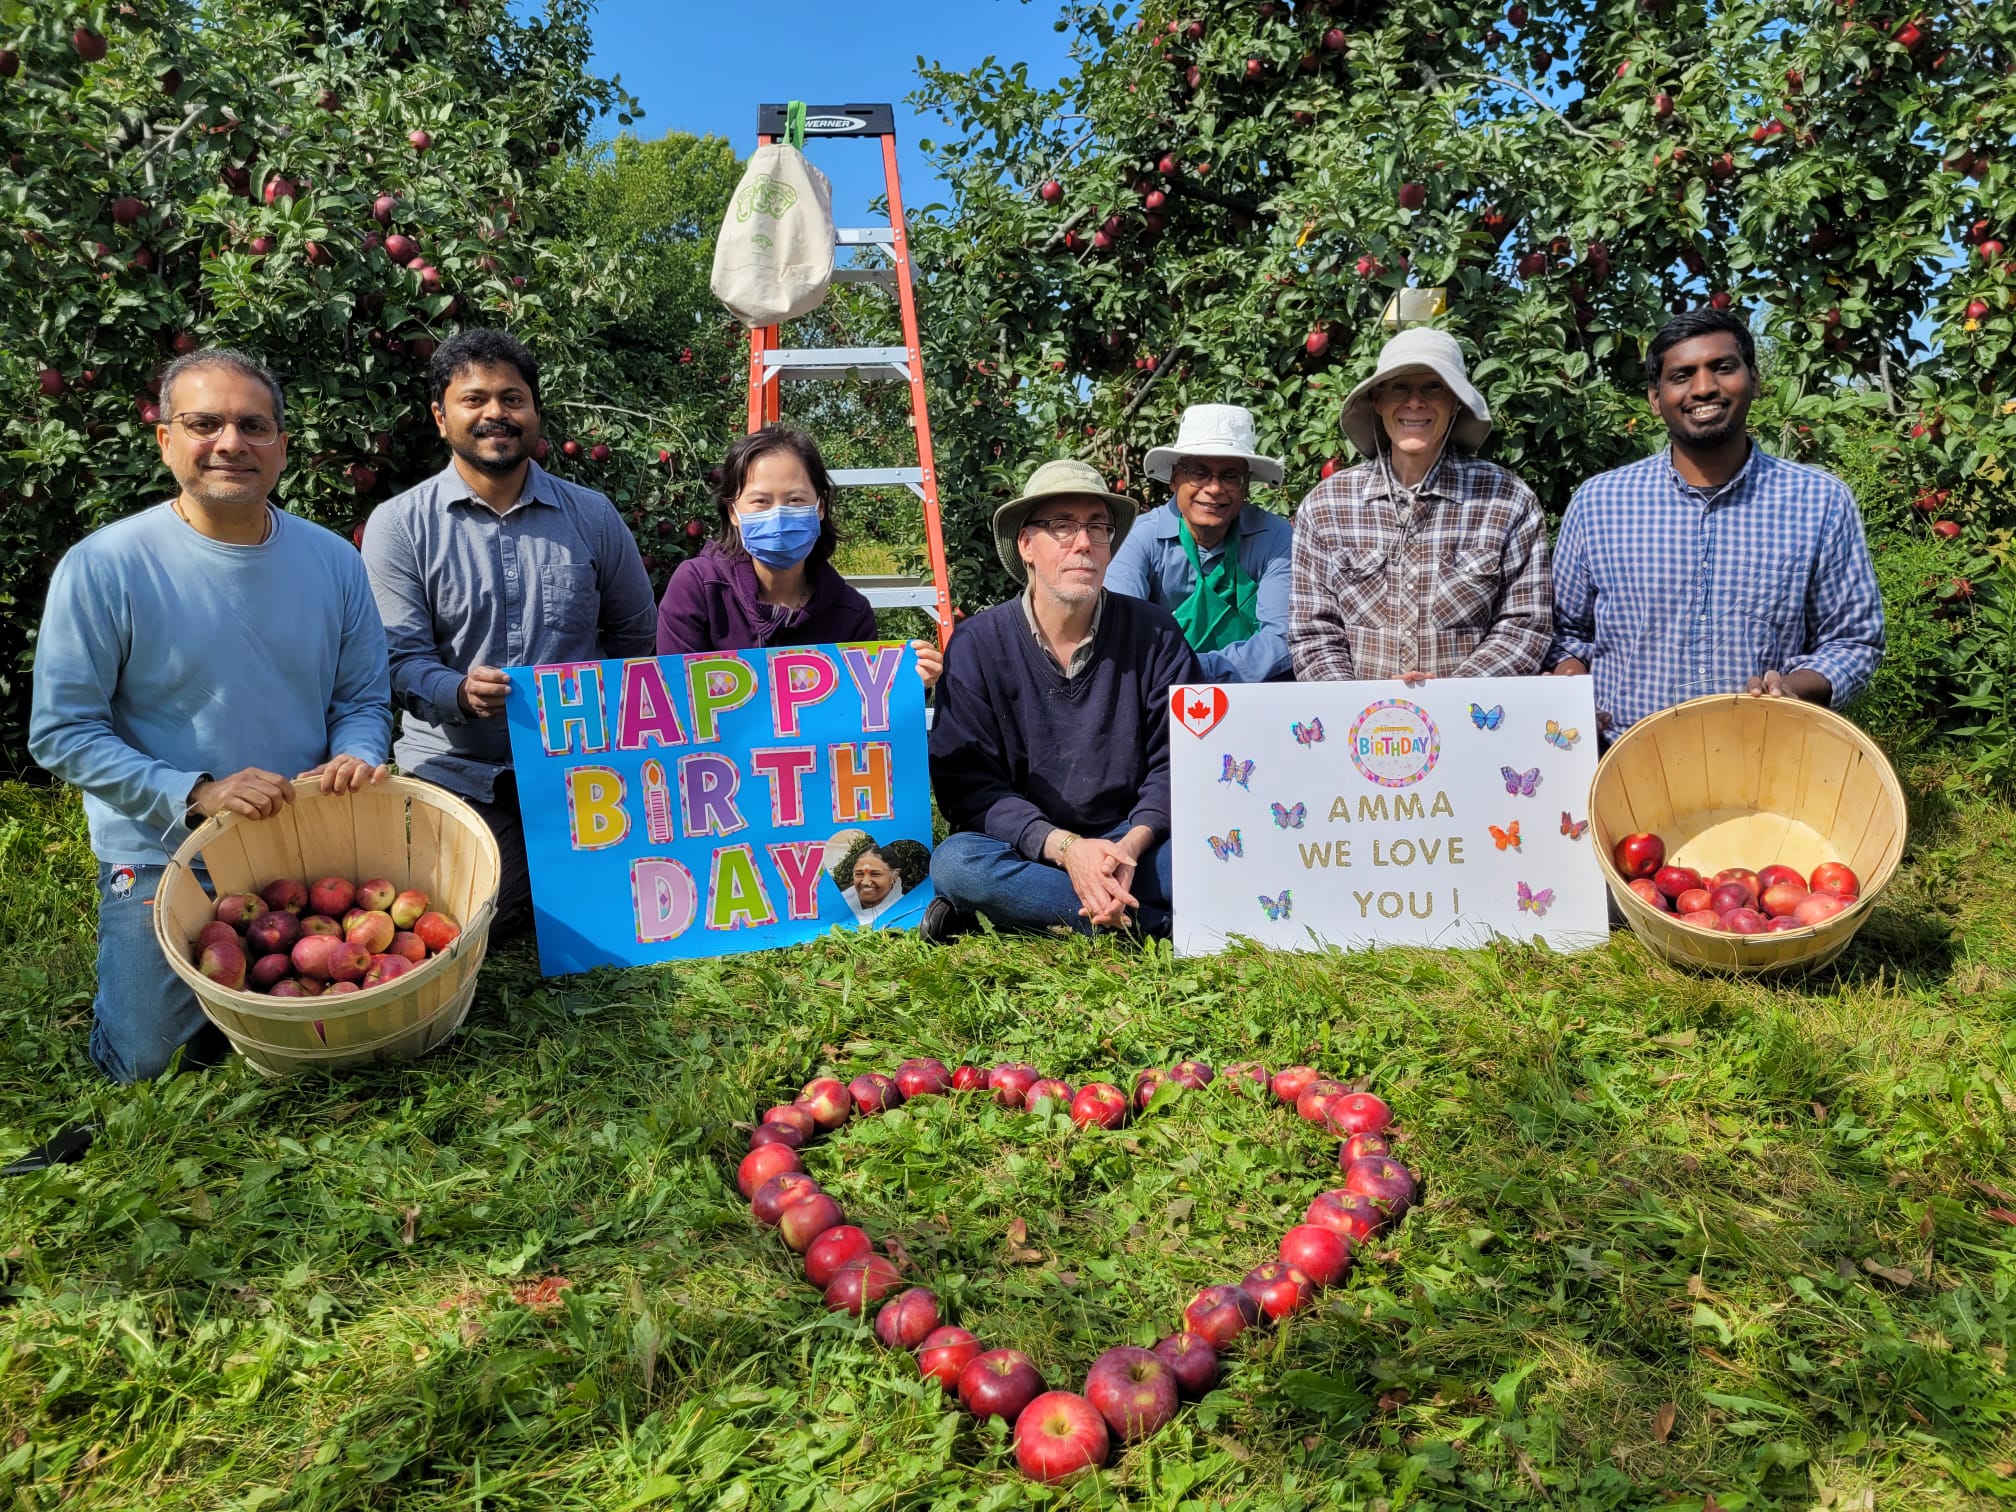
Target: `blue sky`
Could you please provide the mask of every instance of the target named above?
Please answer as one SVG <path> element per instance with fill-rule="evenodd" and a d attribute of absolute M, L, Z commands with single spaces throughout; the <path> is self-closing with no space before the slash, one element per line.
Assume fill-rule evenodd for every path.
<path fill-rule="evenodd" d="M 963 72 L 992 55 L 1005 64 L 1028 62 L 1032 81 L 1046 84 L 1068 73 L 1067 36 L 1053 29 L 1062 5 L 1044 0 L 769 0 L 703 4 L 696 0 L 600 0 L 593 19 L 595 72 L 617 76 L 648 112 L 633 130 L 649 138 L 673 129 L 726 136 L 743 156 L 754 147 L 756 104 L 800 98 L 811 104 L 886 102 L 896 106 L 902 192 L 910 215 L 940 197 L 941 187 L 916 149 L 919 137 L 944 135 L 935 119 L 915 116 L 903 100 L 917 87 L 917 56 Z M 835 218 L 842 225 L 863 224 L 869 202 L 883 187 L 879 151 L 867 142 L 810 143 L 808 155 L 833 181 Z"/>

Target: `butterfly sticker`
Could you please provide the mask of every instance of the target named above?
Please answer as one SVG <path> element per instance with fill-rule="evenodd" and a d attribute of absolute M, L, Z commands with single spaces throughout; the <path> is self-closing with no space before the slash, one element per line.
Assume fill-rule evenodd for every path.
<path fill-rule="evenodd" d="M 1529 911 L 1537 917 L 1544 917 L 1555 896 L 1554 890 L 1549 888 L 1536 893 L 1531 890 L 1526 882 L 1520 880 L 1517 885 L 1517 906 L 1520 910 Z"/>
<path fill-rule="evenodd" d="M 1508 849 L 1521 849 L 1520 822 L 1515 819 L 1507 829 L 1494 825 L 1486 825 L 1498 849 L 1502 851 Z"/>
<path fill-rule="evenodd" d="M 1481 730 L 1495 730 L 1499 728 L 1505 715 L 1502 704 L 1486 710 L 1476 702 L 1471 702 L 1469 709 L 1469 713 L 1474 725 Z"/>
<path fill-rule="evenodd" d="M 1307 746 L 1322 742 L 1326 738 L 1321 718 L 1316 718 L 1305 724 L 1298 722 L 1292 723 L 1292 733 L 1299 744 Z"/>
<path fill-rule="evenodd" d="M 1550 744 L 1564 751 L 1570 749 L 1580 737 L 1579 729 L 1563 729 L 1558 721 L 1550 719 L 1546 724 L 1544 739 Z"/>
<path fill-rule="evenodd" d="M 1569 811 L 1562 811 L 1560 821 L 1560 832 L 1572 840 L 1579 840 L 1584 832 L 1588 829 L 1589 823 L 1587 819 L 1577 822 L 1572 820 Z"/>
<path fill-rule="evenodd" d="M 1269 920 L 1277 922 L 1289 918 L 1291 911 L 1291 889 L 1284 888 L 1278 899 L 1271 899 L 1264 895 L 1258 895 L 1258 900 Z"/>
<path fill-rule="evenodd" d="M 1270 804 L 1274 822 L 1277 827 L 1284 829 L 1303 829 L 1306 816 L 1306 803 L 1298 802 L 1290 809 L 1277 802 Z"/>
<path fill-rule="evenodd" d="M 1243 856 L 1243 842 L 1240 829 L 1234 827 L 1223 837 L 1212 836 L 1207 839 L 1217 859 L 1224 861 L 1236 856 Z"/>
<path fill-rule="evenodd" d="M 1503 766 L 1500 771 L 1505 781 L 1506 793 L 1517 796 L 1533 796 L 1541 779 L 1541 772 L 1538 766 L 1522 774 L 1507 766 Z"/>
<path fill-rule="evenodd" d="M 1240 787 L 1250 789 L 1249 780 L 1254 768 L 1254 761 L 1250 759 L 1240 763 L 1230 753 L 1223 756 L 1223 768 L 1219 782 L 1228 784 L 1236 782 Z"/>

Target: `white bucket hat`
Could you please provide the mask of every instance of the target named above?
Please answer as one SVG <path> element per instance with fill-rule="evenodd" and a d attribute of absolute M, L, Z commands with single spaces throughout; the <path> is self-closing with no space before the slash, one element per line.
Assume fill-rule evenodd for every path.
<path fill-rule="evenodd" d="M 1274 485 L 1283 481 L 1284 469 L 1281 461 L 1256 454 L 1256 425 L 1251 410 L 1235 405 L 1208 404 L 1188 406 L 1181 415 L 1178 438 L 1174 445 L 1150 449 L 1143 462 L 1145 472 L 1157 481 L 1169 482 L 1173 464 L 1183 457 L 1236 457 L 1246 461 L 1253 480 Z"/>
<path fill-rule="evenodd" d="M 1381 424 L 1371 398 L 1373 390 L 1384 381 L 1403 374 L 1432 374 L 1442 380 L 1456 397 L 1460 409 L 1452 424 L 1451 439 L 1465 451 L 1475 451 L 1489 435 L 1492 424 L 1487 404 L 1469 380 L 1460 347 L 1453 337 L 1441 330 L 1423 327 L 1408 329 L 1388 340 L 1381 350 L 1373 373 L 1351 391 L 1342 410 L 1341 429 L 1361 455 L 1369 459 L 1377 455 Z"/>

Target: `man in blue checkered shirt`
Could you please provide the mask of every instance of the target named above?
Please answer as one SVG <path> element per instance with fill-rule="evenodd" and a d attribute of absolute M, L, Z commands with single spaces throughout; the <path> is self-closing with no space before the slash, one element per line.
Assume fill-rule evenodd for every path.
<path fill-rule="evenodd" d="M 1673 317 L 1649 345 L 1650 404 L 1668 429 L 1669 450 L 1588 480 L 1571 499 L 1555 548 L 1552 573 L 1556 632 L 1543 665 L 1559 675 L 1593 674 L 1598 719 L 1607 740 L 1644 717 L 1691 698 L 1737 690 L 1843 706 L 1866 686 L 1885 649 L 1884 614 L 1857 507 L 1848 487 L 1826 471 L 1773 457 L 1753 444 L 1746 420 L 1758 386 L 1754 343 L 1745 323 L 1724 312 L 1707 308 Z"/>

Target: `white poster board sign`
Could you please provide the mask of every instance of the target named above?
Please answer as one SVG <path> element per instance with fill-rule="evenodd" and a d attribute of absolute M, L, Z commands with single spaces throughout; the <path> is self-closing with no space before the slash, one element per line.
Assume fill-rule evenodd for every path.
<path fill-rule="evenodd" d="M 1240 936 L 1277 948 L 1384 945 L 1475 946 L 1496 936 L 1546 940 L 1559 950 L 1587 948 L 1608 936 L 1607 899 L 1585 807 L 1598 756 L 1590 679 L 1538 676 L 1506 679 L 1436 679 L 1411 688 L 1397 681 L 1180 687 L 1170 692 L 1174 938 L 1181 954 L 1213 953 Z"/>

